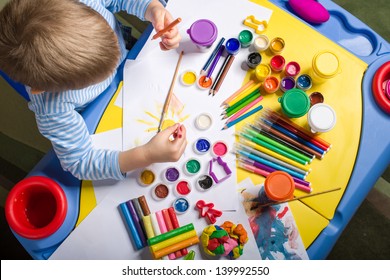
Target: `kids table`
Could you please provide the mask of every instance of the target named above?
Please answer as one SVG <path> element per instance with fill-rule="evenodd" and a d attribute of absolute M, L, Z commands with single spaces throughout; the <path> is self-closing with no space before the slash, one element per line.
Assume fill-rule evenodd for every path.
<path fill-rule="evenodd" d="M 337 52 L 342 59 L 343 71 L 339 83 L 331 88 L 326 85 L 319 87 L 322 91 L 335 91 L 333 95 L 328 94 L 328 101 L 336 104 L 339 128 L 324 136 L 335 145 L 326 157 L 328 171 L 311 178 L 314 184 L 327 189 L 326 183 L 339 184 L 343 191 L 329 197 L 312 199 L 290 205 L 310 259 L 325 259 L 361 203 L 390 162 L 390 110 L 388 106 L 389 101 L 378 93 L 381 84 L 390 78 L 390 45 L 370 28 L 345 10 L 328 0 L 318 1 L 330 12 L 330 18 L 326 23 L 315 25 L 309 24 L 296 16 L 286 1 L 278 0 L 267 1 L 258 0 L 254 2 L 274 11 L 265 33 L 270 37 L 281 36 L 287 43 L 286 57 L 299 59 L 308 65 L 313 53 L 318 50 L 318 45 L 321 41 L 321 49 L 326 48 Z M 67 196 L 69 207 L 65 221 L 58 231 L 44 239 L 32 240 L 24 238 L 15 233 L 16 237 L 34 259 L 47 259 L 77 225 L 93 208 L 95 202 L 87 200 L 92 188 L 88 182 L 81 182 L 62 170 L 54 152 L 49 152 L 28 175 L 44 175 L 56 180 L 63 188 Z M 102 116 L 109 111 L 112 98 L 122 77 L 121 69 L 113 83 L 83 114 L 91 133 L 95 132 Z M 153 30 L 149 26 L 129 54 L 127 59 L 135 59 Z M 264 104 L 276 108 L 275 103 L 265 97 Z M 239 181 L 248 176 L 246 172 L 239 172 L 238 177 Z M 319 164 L 315 168 L 325 168 Z M 344 91 L 352 91 L 347 94 L 343 95 Z M 347 119 L 352 115 L 355 119 Z M 296 120 L 302 124 L 303 120 Z"/>

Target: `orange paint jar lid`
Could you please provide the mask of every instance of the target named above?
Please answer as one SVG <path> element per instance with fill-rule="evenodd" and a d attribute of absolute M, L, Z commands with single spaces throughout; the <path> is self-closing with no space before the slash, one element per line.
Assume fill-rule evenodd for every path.
<path fill-rule="evenodd" d="M 275 171 L 266 177 L 264 184 L 264 189 L 267 196 L 270 200 L 277 201 L 282 201 L 293 198 L 293 194 L 295 189 L 294 179 L 287 173 L 283 171 Z"/>

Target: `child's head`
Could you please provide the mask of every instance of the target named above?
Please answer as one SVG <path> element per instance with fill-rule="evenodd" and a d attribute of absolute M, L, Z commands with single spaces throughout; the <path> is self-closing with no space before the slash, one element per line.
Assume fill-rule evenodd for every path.
<path fill-rule="evenodd" d="M 115 33 L 104 18 L 97 12 L 76 0 L 10 0 L 0 12 L 0 69 L 8 75 L 11 79 L 29 86 L 35 90 L 48 91 L 58 91 L 83 88 L 101 81 L 108 77 L 117 67 L 120 54 L 118 40 Z"/>

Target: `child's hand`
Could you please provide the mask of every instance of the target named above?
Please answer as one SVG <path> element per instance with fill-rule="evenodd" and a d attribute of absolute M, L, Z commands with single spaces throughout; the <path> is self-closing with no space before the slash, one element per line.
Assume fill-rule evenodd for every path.
<path fill-rule="evenodd" d="M 149 161 L 153 163 L 158 162 L 174 162 L 179 160 L 184 151 L 186 147 L 187 142 L 186 137 L 186 130 L 184 126 L 180 124 L 176 124 L 170 127 L 169 127 L 155 135 L 145 146 L 146 151 L 146 155 Z"/>
<path fill-rule="evenodd" d="M 156 31 L 157 32 L 161 30 L 165 27 L 169 25 L 174 20 L 171 14 L 164 7 L 159 1 L 152 1 L 149 5 L 147 9 L 145 14 L 145 18 L 150 21 L 153 25 Z M 178 47 L 181 39 L 181 37 L 176 26 L 175 26 L 163 34 L 161 38 L 160 47 L 163 51 L 164 50 L 174 49 Z"/>

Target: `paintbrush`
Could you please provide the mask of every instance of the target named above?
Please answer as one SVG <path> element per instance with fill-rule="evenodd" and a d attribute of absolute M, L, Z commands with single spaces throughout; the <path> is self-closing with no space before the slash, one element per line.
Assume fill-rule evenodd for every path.
<path fill-rule="evenodd" d="M 179 68 L 184 52 L 182 50 L 181 52 L 177 63 L 174 74 L 165 102 L 162 112 L 158 128 L 157 133 L 161 131 L 162 125 L 166 114 L 168 110 L 170 101 L 173 94 L 173 90 L 177 76 Z"/>
<path fill-rule="evenodd" d="M 287 200 L 281 201 L 272 202 L 264 204 L 259 204 L 255 206 L 251 207 L 250 211 L 251 210 L 255 210 L 256 209 L 280 204 L 297 200 L 307 198 L 332 192 L 340 190 L 341 189 L 340 187 L 338 188 L 330 189 L 325 191 L 314 193 L 297 197 L 292 198 Z M 257 202 L 253 199 L 249 200 L 245 200 L 244 202 Z"/>

